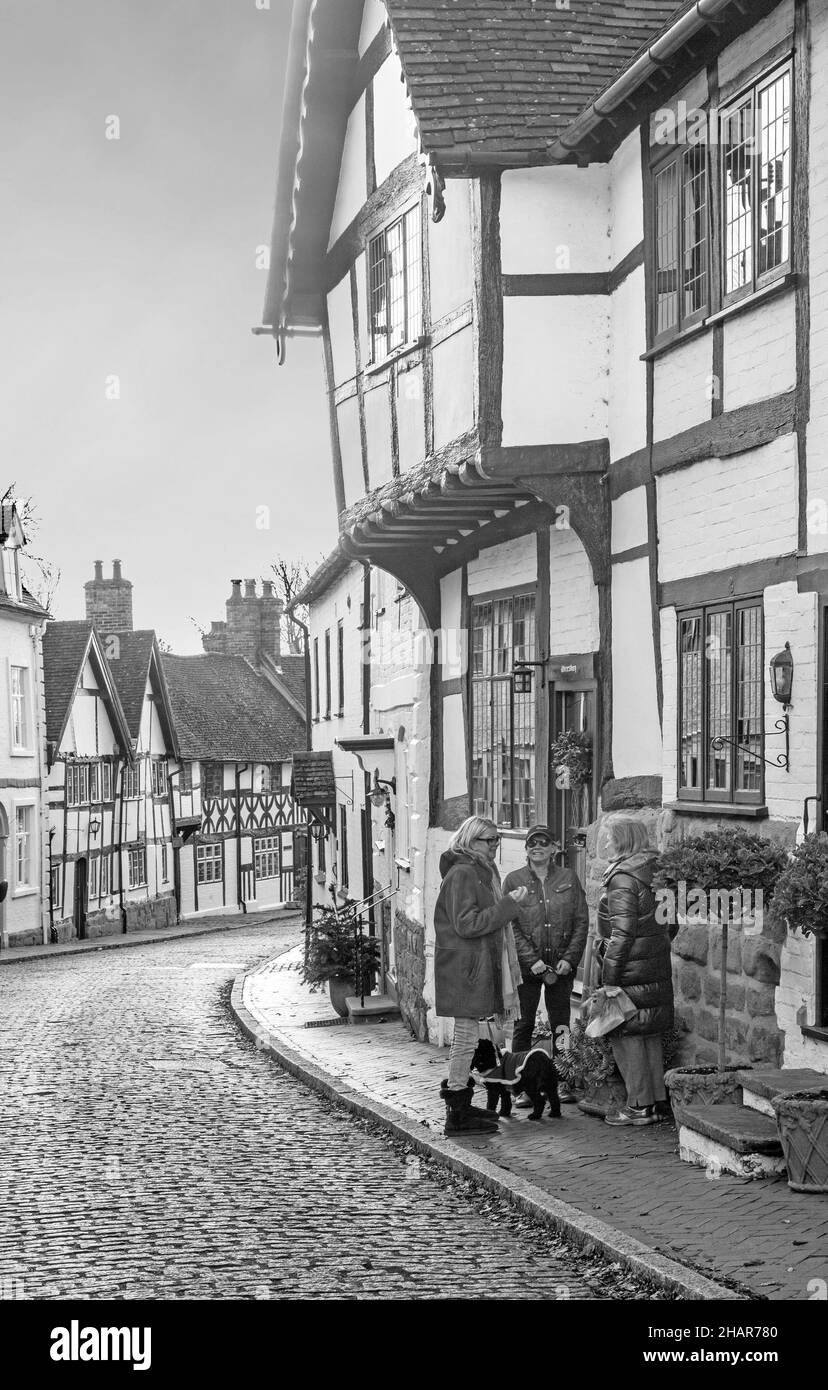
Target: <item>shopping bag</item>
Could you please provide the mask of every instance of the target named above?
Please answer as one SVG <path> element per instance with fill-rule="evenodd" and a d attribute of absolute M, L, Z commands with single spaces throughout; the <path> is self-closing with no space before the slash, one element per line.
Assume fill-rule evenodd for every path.
<path fill-rule="evenodd" d="M 602 1037 L 612 1032 L 637 1013 L 637 1009 L 623 990 L 617 986 L 602 986 L 591 995 L 584 1005 L 583 1012 L 587 1019 L 585 1034 L 591 1038 Z"/>

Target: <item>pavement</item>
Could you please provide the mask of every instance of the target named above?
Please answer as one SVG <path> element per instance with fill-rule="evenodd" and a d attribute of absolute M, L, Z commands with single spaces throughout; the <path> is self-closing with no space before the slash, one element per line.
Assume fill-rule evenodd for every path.
<path fill-rule="evenodd" d="M 234 1012 L 251 1039 L 293 1074 L 358 1115 L 378 1122 L 419 1150 L 491 1189 L 587 1251 L 597 1250 L 680 1299 L 824 1300 L 828 1286 L 828 1197 L 792 1193 L 783 1179 L 747 1181 L 725 1174 L 715 1176 L 679 1161 L 677 1131 L 672 1124 L 617 1130 L 569 1105 L 562 1107 L 562 1119 L 528 1123 L 527 1112 L 517 1109 L 494 1136 L 444 1137 L 439 1085 L 447 1070 L 447 1050 L 414 1040 L 401 1020 L 358 1026 L 338 1024 L 326 994 L 310 992 L 300 981 L 300 946 L 236 979 L 232 997 Z"/>
<path fill-rule="evenodd" d="M 2 1138 L 0 1145 L 0 1300 L 108 1300 L 465 1299 L 597 1300 L 615 1297 L 623 1280 L 615 1275 L 609 1292 L 589 1262 L 509 1205 L 467 1183 L 295 1080 L 243 1035 L 229 1008 L 231 982 L 295 944 L 302 927 L 290 917 L 268 923 L 254 918 L 208 934 L 170 932 L 138 949 L 30 955 L 25 966 L 0 971 Z M 250 1350 L 236 1338 L 236 1362 Z"/>

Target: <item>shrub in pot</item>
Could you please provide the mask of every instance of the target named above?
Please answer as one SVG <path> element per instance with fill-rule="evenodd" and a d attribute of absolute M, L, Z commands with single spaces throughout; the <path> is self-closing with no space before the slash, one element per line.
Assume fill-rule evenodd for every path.
<path fill-rule="evenodd" d="M 763 902 L 771 897 L 787 863 L 787 853 L 780 843 L 740 828 L 715 830 L 689 837 L 660 854 L 652 883 L 660 903 L 656 913 L 666 912 L 662 920 L 676 922 L 675 908 L 683 896 L 693 910 L 687 914 L 687 921 L 705 921 L 721 927 L 721 947 L 718 1025 L 718 1065 L 714 1067 L 682 1067 L 669 1072 L 666 1079 L 672 1102 L 679 1105 L 740 1103 L 742 1093 L 734 1074 L 746 1066 L 728 1066 L 725 1030 L 727 1011 L 727 965 L 729 928 L 742 925 L 746 903 L 754 903 L 761 892 Z"/>
<path fill-rule="evenodd" d="M 309 928 L 301 977 L 312 991 L 328 985 L 331 1001 L 337 1013 L 344 1017 L 347 1012 L 344 1001 L 347 996 L 371 993 L 380 964 L 379 943 L 376 938 L 366 937 L 362 934 L 360 922 L 345 910 L 337 912 L 333 907 L 316 907 L 314 919 Z"/>
<path fill-rule="evenodd" d="M 788 1185 L 797 1192 L 828 1193 L 828 1078 L 826 1086 L 775 1097 L 772 1101 L 788 1170 Z M 770 914 L 772 925 L 785 927 L 791 934 L 813 935 L 824 940 L 828 937 L 828 838 L 823 832 L 807 836 L 792 853 L 777 882 Z"/>
<path fill-rule="evenodd" d="M 616 1066 L 610 1042 L 611 1035 L 595 1038 L 588 1038 L 580 1018 L 573 1024 L 566 1047 L 557 1056 L 556 1065 L 560 1080 L 570 1089 L 584 1093 L 577 1106 L 585 1113 L 601 1117 L 626 1103 L 626 1088 Z M 664 1064 L 668 1066 L 675 1056 L 679 1042 L 679 1034 L 675 1028 L 663 1035 Z"/>

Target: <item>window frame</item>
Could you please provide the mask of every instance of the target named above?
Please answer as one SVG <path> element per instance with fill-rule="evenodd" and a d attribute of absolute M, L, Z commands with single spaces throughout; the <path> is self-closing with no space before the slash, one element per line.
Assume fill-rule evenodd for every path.
<path fill-rule="evenodd" d="M 125 763 L 123 768 L 122 801 L 140 800 L 142 795 L 142 779 L 141 774 L 142 760 L 137 760 L 133 763 Z"/>
<path fill-rule="evenodd" d="M 345 705 L 345 672 L 344 649 L 344 621 L 340 619 L 337 625 L 337 673 L 338 695 L 338 716 L 344 715 Z"/>
<path fill-rule="evenodd" d="M 256 882 L 271 881 L 280 877 L 282 862 L 281 836 L 276 834 L 267 836 L 255 837 L 253 843 L 254 877 Z M 260 866 L 263 861 L 275 861 L 275 868 L 274 872 L 260 872 Z"/>
<path fill-rule="evenodd" d="M 651 189 L 651 261 L 653 286 L 650 331 L 650 342 L 653 347 L 663 346 L 704 322 L 713 310 L 712 257 L 712 239 L 715 233 L 712 204 L 711 153 L 709 137 L 704 140 L 670 147 L 652 162 L 649 173 Z M 706 287 L 705 299 L 701 307 L 688 314 L 684 313 L 684 287 L 682 281 L 682 269 L 685 259 L 686 200 L 687 188 L 684 175 L 685 163 L 691 152 L 700 147 L 704 152 L 705 227 L 703 245 L 703 271 Z M 675 324 L 663 330 L 658 330 L 658 258 L 659 226 L 658 181 L 671 164 L 677 166 L 678 194 L 677 258 L 677 310 Z M 709 112 L 704 127 L 709 133 Z"/>
<path fill-rule="evenodd" d="M 676 610 L 676 642 L 677 664 L 676 689 L 676 795 L 678 801 L 692 805 L 756 807 L 763 805 L 765 800 L 765 684 L 765 621 L 763 596 L 759 594 L 698 604 Z M 757 719 L 759 740 L 756 756 L 759 761 L 759 790 L 747 790 L 736 786 L 738 744 L 738 614 L 746 610 L 757 610 L 759 614 L 759 656 L 758 660 L 760 703 Z M 710 738 L 707 662 L 708 637 L 707 620 L 709 616 L 723 613 L 731 616 L 731 642 L 728 677 L 730 685 L 728 715 L 731 741 L 727 743 L 729 788 L 711 788 L 707 786 Z M 700 722 L 699 779 L 697 788 L 682 787 L 682 713 L 684 686 L 682 659 L 682 622 L 698 618 L 700 625 Z"/>
<path fill-rule="evenodd" d="M 161 883 L 169 883 L 169 866 L 168 843 L 163 840 L 160 847 L 161 851 Z"/>
<path fill-rule="evenodd" d="M 23 895 L 37 892 L 37 866 L 36 859 L 37 837 L 36 806 L 34 800 L 16 801 L 14 808 L 14 846 L 13 853 L 14 875 L 14 892 L 12 896 Z M 25 847 L 26 859 L 25 865 L 26 877 L 22 878 L 20 873 L 21 861 L 20 851 L 21 835 L 19 819 L 21 812 L 26 819 L 26 827 L 22 834 Z"/>
<path fill-rule="evenodd" d="M 538 734 L 537 667 L 530 667 L 533 674 L 531 697 L 531 726 L 533 735 L 531 777 L 531 797 L 527 803 L 526 826 L 516 824 L 515 805 L 525 804 L 515 798 L 515 695 L 513 674 L 474 676 L 474 618 L 476 605 L 489 604 L 493 607 L 497 602 L 531 599 L 533 603 L 533 631 L 531 643 L 524 644 L 530 653 L 526 660 L 537 659 L 538 650 L 537 607 L 537 585 L 532 583 L 471 595 L 468 599 L 467 628 L 469 635 L 469 653 L 467 682 L 469 721 L 467 746 L 469 774 L 469 813 L 482 815 L 496 823 L 501 830 L 518 832 L 527 828 L 538 815 Z M 496 682 L 509 685 L 509 792 L 509 819 L 496 820 L 494 795 L 484 809 L 474 810 L 475 708 L 475 686 L 484 682 L 491 688 Z M 515 660 L 514 625 L 514 610 L 512 610 L 512 674 Z M 495 640 L 492 635 L 492 652 Z M 494 779 L 491 790 L 494 794 Z"/>
<path fill-rule="evenodd" d="M 127 847 L 128 865 L 128 887 L 130 891 L 148 886 L 148 873 L 146 844 L 142 845 L 135 845 Z M 134 857 L 137 857 L 137 866 L 144 876 L 139 880 L 134 880 L 133 873 Z"/>
<path fill-rule="evenodd" d="M 30 756 L 35 752 L 32 740 L 33 730 L 30 667 L 9 662 L 10 723 L 11 751 L 12 756 Z M 17 736 L 18 732 L 16 712 L 17 707 L 21 709 L 22 717 L 22 730 L 24 741 L 19 740 Z M 15 692 L 15 673 L 20 673 L 22 680 L 22 690 Z"/>
<path fill-rule="evenodd" d="M 794 265 L 793 228 L 793 212 L 796 147 L 795 98 L 795 77 L 792 56 L 780 63 L 776 63 L 761 76 L 748 83 L 719 109 L 717 138 L 720 146 L 720 225 L 716 233 L 719 239 L 721 266 L 720 301 L 723 309 L 750 297 L 791 272 Z M 752 274 L 750 280 L 735 290 L 727 291 L 727 224 L 726 217 L 727 195 L 727 174 L 724 133 L 728 119 L 749 99 L 751 114 L 751 140 L 755 140 L 759 132 L 758 110 L 760 93 L 780 79 L 787 72 L 790 83 L 790 182 L 788 192 L 788 257 L 771 270 L 758 274 L 760 217 L 761 207 L 759 198 L 762 150 L 758 151 L 751 172 L 751 206 Z"/>
<path fill-rule="evenodd" d="M 366 297 L 370 359 L 366 366 L 379 366 L 399 353 L 416 346 L 423 340 L 423 310 L 424 252 L 422 226 L 422 195 L 404 207 L 365 240 Z M 373 255 L 373 250 L 381 240 L 383 244 L 382 257 L 385 312 L 389 314 L 389 287 L 392 281 L 388 243 L 389 234 L 399 227 L 403 228 L 401 243 L 403 248 L 402 287 L 401 301 L 404 309 L 405 323 L 402 341 L 389 346 L 390 326 L 384 331 L 377 326 L 378 315 L 375 311 L 376 286 L 373 282 L 374 267 L 380 263 Z M 409 238 L 406 226 L 407 220 L 413 213 L 417 232 L 418 278 L 416 286 L 412 287 L 411 264 L 409 257 Z M 412 311 L 411 296 L 413 287 L 420 298 L 418 306 Z"/>
<path fill-rule="evenodd" d="M 198 888 L 215 883 L 222 883 L 224 879 L 224 859 L 222 842 L 210 842 L 196 844 L 196 880 Z M 208 874 L 208 869 L 218 871 Z"/>
<path fill-rule="evenodd" d="M 150 784 L 153 797 L 166 797 L 168 792 L 168 781 L 166 760 L 162 758 L 152 758 L 150 762 Z"/>
<path fill-rule="evenodd" d="M 338 880 L 340 889 L 347 893 L 349 886 L 349 864 L 348 841 L 347 807 L 340 802 L 338 857 Z"/>
<path fill-rule="evenodd" d="M 320 681 L 319 658 L 319 639 L 316 635 L 313 640 L 313 681 L 314 703 L 314 714 L 317 721 L 320 717 Z"/>
<path fill-rule="evenodd" d="M 11 546 L 3 545 L 0 549 L 0 577 L 3 587 L 2 591 L 11 602 L 19 604 L 22 599 L 18 548 Z M 11 588 L 8 586 L 11 581 Z"/>
<path fill-rule="evenodd" d="M 325 719 L 330 720 L 332 713 L 332 683 L 331 660 L 331 632 L 329 627 L 324 634 L 324 658 L 325 680 Z"/>

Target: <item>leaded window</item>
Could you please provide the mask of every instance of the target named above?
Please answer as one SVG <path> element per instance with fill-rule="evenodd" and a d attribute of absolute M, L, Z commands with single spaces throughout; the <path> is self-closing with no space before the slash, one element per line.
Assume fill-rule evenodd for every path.
<path fill-rule="evenodd" d="M 259 838 L 254 840 L 255 877 L 257 881 L 278 878 L 280 870 L 280 843 L 278 835 Z"/>
<path fill-rule="evenodd" d="M 515 692 L 514 663 L 535 659 L 535 595 L 530 593 L 480 598 L 472 603 L 471 740 L 472 811 L 502 826 L 516 829 L 528 827 L 535 815 L 535 706 L 534 681 L 525 693 Z"/>
<path fill-rule="evenodd" d="M 763 621 L 761 604 L 755 600 L 707 606 L 678 615 L 678 792 L 680 798 L 716 802 L 760 803 L 762 797 L 763 719 Z"/>
<path fill-rule="evenodd" d="M 655 292 L 655 338 L 660 339 L 677 333 L 702 319 L 709 306 L 707 156 L 705 143 L 698 143 L 682 149 L 659 167 L 654 177 L 654 193 L 656 285 Z"/>
<path fill-rule="evenodd" d="M 722 114 L 724 251 L 724 295 L 726 300 L 750 292 L 791 265 L 792 136 L 792 76 L 789 64 L 755 86 Z"/>
<path fill-rule="evenodd" d="M 368 253 L 370 318 L 373 362 L 377 363 L 401 346 L 416 341 L 422 331 L 422 281 L 421 208 L 419 203 L 369 241 Z"/>
<path fill-rule="evenodd" d="M 128 885 L 130 889 L 145 886 L 147 882 L 147 858 L 145 845 L 128 849 Z"/>
<path fill-rule="evenodd" d="M 222 869 L 222 847 L 220 842 L 198 845 L 196 849 L 197 871 L 197 880 L 198 884 L 221 882 L 223 876 Z"/>

